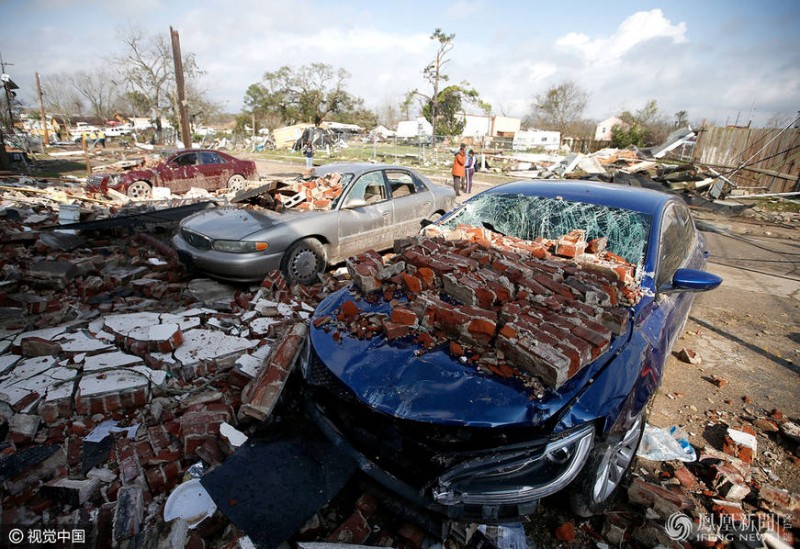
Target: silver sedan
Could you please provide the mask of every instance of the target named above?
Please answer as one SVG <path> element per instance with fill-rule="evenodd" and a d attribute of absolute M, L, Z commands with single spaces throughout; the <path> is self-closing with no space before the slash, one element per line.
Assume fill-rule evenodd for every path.
<path fill-rule="evenodd" d="M 315 179 L 331 174 L 341 174 L 341 193 L 331 201 L 330 207 L 324 210 L 296 211 L 286 208 L 280 213 L 265 208 L 221 207 L 197 213 L 182 221 L 172 241 L 184 263 L 215 278 L 240 282 L 261 281 L 268 272 L 280 269 L 290 281 L 306 284 L 314 283 L 324 268 L 371 249 L 378 251 L 391 248 L 396 239 L 417 234 L 424 219 L 436 219 L 455 206 L 455 191 L 449 186 L 434 184 L 425 177 L 406 167 L 381 164 L 330 164 L 314 170 Z"/>

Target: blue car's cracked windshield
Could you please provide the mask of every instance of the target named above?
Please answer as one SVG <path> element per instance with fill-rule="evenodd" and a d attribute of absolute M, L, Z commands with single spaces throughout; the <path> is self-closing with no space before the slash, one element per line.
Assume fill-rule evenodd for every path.
<path fill-rule="evenodd" d="M 569 201 L 558 198 L 493 193 L 477 197 L 466 204 L 462 210 L 441 225 L 452 228 L 460 224 L 484 227 L 499 233 L 527 240 L 533 240 L 537 237 L 555 239 L 576 229 L 585 229 L 587 240 L 605 236 L 609 239 L 606 249 L 634 264 L 642 264 L 650 227 L 650 218 L 643 213 L 601 205 Z"/>

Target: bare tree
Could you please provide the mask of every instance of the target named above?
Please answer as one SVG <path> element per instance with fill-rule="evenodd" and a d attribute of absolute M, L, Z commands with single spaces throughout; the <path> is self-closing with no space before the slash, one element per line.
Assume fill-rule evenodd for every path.
<path fill-rule="evenodd" d="M 532 106 L 532 120 L 539 121 L 549 129 L 558 130 L 563 135 L 570 125 L 580 120 L 588 101 L 588 94 L 572 81 L 566 81 L 558 85 L 551 87 L 546 93 L 536 96 Z"/>
<path fill-rule="evenodd" d="M 168 93 L 167 89 L 172 77 L 171 47 L 165 35 L 156 34 L 149 37 L 140 29 L 131 27 L 123 37 L 122 41 L 126 49 L 125 53 L 116 59 L 120 70 L 127 83 L 128 91 L 138 92 L 146 99 L 154 117 L 157 129 L 161 130 L 161 111 L 168 103 Z"/>
<path fill-rule="evenodd" d="M 101 68 L 90 72 L 84 71 L 77 72 L 70 78 L 73 88 L 77 91 L 80 96 L 84 98 L 90 107 L 94 116 L 105 121 L 112 117 L 114 113 L 118 99 L 118 86 L 112 79 L 109 73 Z"/>
<path fill-rule="evenodd" d="M 84 108 L 80 95 L 72 84 L 72 75 L 64 73 L 58 73 L 51 75 L 43 75 L 42 80 L 42 84 L 43 100 L 46 110 L 53 115 L 61 118 L 61 123 L 69 128 L 70 119 L 75 116 L 81 116 Z"/>
<path fill-rule="evenodd" d="M 438 42 L 437 52 L 432 62 L 422 71 L 425 78 L 433 87 L 433 92 L 431 98 L 431 115 L 432 133 L 435 140 L 436 132 L 436 123 L 438 114 L 440 82 L 449 80 L 449 76 L 443 73 L 444 66 L 450 61 L 446 58 L 454 46 L 453 41 L 455 37 L 454 33 L 447 35 L 440 28 L 436 28 L 430 39 Z"/>
<path fill-rule="evenodd" d="M 157 130 L 161 130 L 162 113 L 177 125 L 178 113 L 177 94 L 170 36 L 168 31 L 148 35 L 139 28 L 132 27 L 124 31 L 122 41 L 124 48 L 124 53 L 114 59 L 125 82 L 128 100 L 135 102 L 137 109 L 145 108 L 152 114 Z M 182 64 L 186 83 L 188 111 L 192 113 L 209 111 L 212 104 L 216 110 L 220 107 L 207 98 L 195 81 L 204 74 L 197 64 L 195 55 L 190 52 L 182 52 Z"/>

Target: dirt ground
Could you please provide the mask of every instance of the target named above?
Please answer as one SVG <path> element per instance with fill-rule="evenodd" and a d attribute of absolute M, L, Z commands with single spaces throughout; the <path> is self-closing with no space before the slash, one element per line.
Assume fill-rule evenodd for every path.
<path fill-rule="evenodd" d="M 749 221 L 746 217 L 726 218 L 695 210 L 696 217 L 721 232 L 704 232 L 711 254 L 707 269 L 723 277 L 724 282 L 717 290 L 697 296 L 683 336 L 672 350 L 691 349 L 700 355 L 700 364 L 685 363 L 674 356 L 667 363 L 663 384 L 653 402 L 649 423 L 662 427 L 681 424 L 690 435 L 690 442 L 697 447 L 709 445 L 719 449 L 726 424 L 733 426 L 767 417 L 776 410 L 795 420 L 800 416 L 800 275 L 800 242 L 797 230 L 770 223 Z M 759 430 L 755 465 L 769 470 L 778 477 L 780 485 L 793 492 L 800 492 L 800 468 L 788 457 L 793 453 L 798 456 L 798 447 L 778 434 L 767 434 Z M 713 375 L 724 380 L 714 384 Z"/>

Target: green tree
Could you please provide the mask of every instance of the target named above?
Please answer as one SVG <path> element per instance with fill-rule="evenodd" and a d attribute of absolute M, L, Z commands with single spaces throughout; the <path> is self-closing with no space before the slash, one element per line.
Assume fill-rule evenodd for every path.
<path fill-rule="evenodd" d="M 559 131 L 563 137 L 572 124 L 577 123 L 581 118 L 588 102 L 588 93 L 584 91 L 573 81 L 566 81 L 550 88 L 543 94 L 537 95 L 533 101 L 531 114 L 528 120 L 545 129 Z"/>
<path fill-rule="evenodd" d="M 337 70 L 325 63 L 314 63 L 294 69 L 286 65 L 273 72 L 266 72 L 261 83 L 252 84 L 245 93 L 244 104 L 249 113 L 262 116 L 266 113 L 274 113 L 278 115 L 282 123 L 291 124 L 302 122 L 311 122 L 317 126 L 323 121 L 335 115 L 342 115 L 363 108 L 363 103 L 346 91 L 346 84 L 350 76 L 348 72 L 341 68 Z"/>
<path fill-rule="evenodd" d="M 639 147 L 652 145 L 663 140 L 671 130 L 669 122 L 664 118 L 660 117 L 657 101 L 651 98 L 641 109 L 634 112 L 624 111 L 618 117 L 627 124 L 628 128 L 620 126 L 612 128 L 612 146 L 622 148 L 632 145 Z"/>
<path fill-rule="evenodd" d="M 454 85 L 446 87 L 439 92 L 435 106 L 437 110 L 437 121 L 440 135 L 455 136 L 462 134 L 466 121 L 463 115 L 464 111 L 464 103 L 469 103 L 477 105 L 485 112 L 492 110 L 489 105 L 481 101 L 477 91 L 467 87 L 466 83 L 462 85 Z M 422 114 L 429 121 L 433 120 L 434 101 L 430 100 L 423 106 Z"/>

